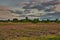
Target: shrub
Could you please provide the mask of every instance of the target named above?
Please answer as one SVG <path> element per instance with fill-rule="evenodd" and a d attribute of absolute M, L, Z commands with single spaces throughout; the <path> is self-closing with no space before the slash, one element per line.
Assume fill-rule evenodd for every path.
<path fill-rule="evenodd" d="M 31 22 L 36 23 L 40 22 L 39 19 L 35 19 Z"/>
<path fill-rule="evenodd" d="M 58 23 L 60 21 L 57 19 L 54 21 Z"/>
<path fill-rule="evenodd" d="M 11 21 L 14 22 L 18 22 L 18 19 L 15 18 Z"/>

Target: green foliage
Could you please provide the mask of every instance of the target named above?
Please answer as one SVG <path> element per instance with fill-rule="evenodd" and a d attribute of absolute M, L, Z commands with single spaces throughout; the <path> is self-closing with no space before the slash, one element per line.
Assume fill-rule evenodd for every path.
<path fill-rule="evenodd" d="M 27 20 L 29 20 L 27 16 L 26 19 Z"/>
<path fill-rule="evenodd" d="M 60 21 L 57 19 L 54 21 L 58 23 Z"/>
<path fill-rule="evenodd" d="M 43 22 L 48 23 L 49 22 L 53 22 L 60 23 L 60 20 L 56 19 L 57 20 L 48 20 L 50 19 L 40 21 L 37 17 L 37 19 L 34 19 L 32 20 L 27 17 L 24 19 L 19 20 L 15 18 L 13 20 L 7 19 L 9 20 L 0 20 L 0 22 L 30 22 L 34 23 Z"/>
<path fill-rule="evenodd" d="M 14 22 L 18 22 L 18 19 L 15 18 L 11 21 Z"/>
<path fill-rule="evenodd" d="M 11 19 L 6 20 L 9 22 L 10 20 Z"/>
<path fill-rule="evenodd" d="M 55 37 L 53 38 L 48 38 L 48 40 L 60 40 L 60 37 Z"/>
<path fill-rule="evenodd" d="M 45 22 L 47 20 L 43 20 L 40 22 Z"/>
<path fill-rule="evenodd" d="M 36 23 L 40 22 L 39 19 L 35 19 L 31 22 Z"/>
<path fill-rule="evenodd" d="M 32 20 L 28 19 L 28 17 L 27 17 L 24 19 L 20 20 L 20 22 L 32 22 Z"/>
<path fill-rule="evenodd" d="M 47 23 L 52 21 L 48 19 L 47 19 L 48 20 L 43 20 L 40 22 L 44 22 Z"/>
<path fill-rule="evenodd" d="M 46 21 L 47 22 L 51 22 L 48 18 Z"/>

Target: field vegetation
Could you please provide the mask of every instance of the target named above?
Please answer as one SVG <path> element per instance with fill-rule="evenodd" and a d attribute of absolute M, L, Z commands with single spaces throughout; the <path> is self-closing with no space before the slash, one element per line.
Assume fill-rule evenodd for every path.
<path fill-rule="evenodd" d="M 26 19 L 19 20 L 15 18 L 16 19 L 10 20 L 11 19 L 5 20 L 0 20 L 0 40 L 60 40 L 60 21 L 57 19 L 53 21 L 48 19 L 47 20 L 43 20 L 41 21 L 38 19 L 31 20 L 26 17 Z"/>

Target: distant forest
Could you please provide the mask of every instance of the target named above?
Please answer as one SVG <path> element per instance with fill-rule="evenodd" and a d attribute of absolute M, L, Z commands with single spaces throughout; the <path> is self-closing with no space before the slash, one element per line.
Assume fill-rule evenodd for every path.
<path fill-rule="evenodd" d="M 40 20 L 37 18 L 38 19 L 34 19 L 32 20 L 27 17 L 24 19 L 19 20 L 16 18 L 12 19 L 14 20 L 7 19 L 9 20 L 0 20 L 0 22 L 30 22 L 34 23 L 45 22 L 45 23 L 52 22 L 60 23 L 60 20 L 59 19 L 53 20 L 48 20 L 50 19 L 44 20 Z"/>

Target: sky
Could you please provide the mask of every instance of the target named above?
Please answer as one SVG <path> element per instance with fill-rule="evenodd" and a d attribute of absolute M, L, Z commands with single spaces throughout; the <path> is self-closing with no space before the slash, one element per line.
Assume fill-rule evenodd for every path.
<path fill-rule="evenodd" d="M 29 3 L 31 1 L 36 2 L 40 2 L 38 1 L 42 2 L 53 1 L 51 0 L 0 0 L 0 6 L 4 6 L 11 7 L 19 7 L 25 4 L 25 3 Z M 55 19 L 56 17 L 60 17 L 60 15 L 59 12 L 57 16 L 54 14 Z M 58 5 L 58 9 L 60 10 L 59 8 L 60 8 Z M 51 17 L 50 15 L 49 18 Z M 53 18 L 53 15 L 52 16 Z M 58 16 L 58 15 L 59 15 L 59 16 Z"/>
<path fill-rule="evenodd" d="M 0 0 L 0 7 L 1 5 L 4 6 L 19 6 L 17 5 L 22 4 L 22 2 L 26 2 L 30 0 Z"/>
<path fill-rule="evenodd" d="M 32 0 L 0 0 L 0 6 L 18 6 L 24 4 L 26 2 L 28 2 Z M 48 1 L 46 0 L 38 0 L 39 1 Z M 33 0 L 33 1 L 37 1 L 37 0 Z M 50 1 L 52 0 L 49 0 Z"/>

